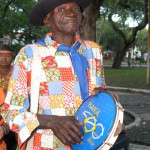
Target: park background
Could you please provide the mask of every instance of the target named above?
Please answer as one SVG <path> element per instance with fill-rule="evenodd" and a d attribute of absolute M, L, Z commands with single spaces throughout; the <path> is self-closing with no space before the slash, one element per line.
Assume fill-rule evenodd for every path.
<path fill-rule="evenodd" d="M 147 75 L 149 72 L 149 66 L 147 66 L 148 59 L 144 59 L 144 56 L 148 55 L 148 11 L 149 5 L 148 0 L 108 0 L 93 0 L 91 5 L 88 8 L 83 14 L 83 23 L 80 28 L 79 35 L 80 33 L 81 38 L 88 40 L 92 40 L 98 43 L 101 47 L 104 57 L 104 61 L 106 84 L 109 86 L 130 87 L 132 88 L 145 89 L 150 89 L 150 84 L 147 80 Z M 13 50 L 17 54 L 21 47 L 27 44 L 35 42 L 38 39 L 42 37 L 47 33 L 48 29 L 44 27 L 40 27 L 32 26 L 29 22 L 28 17 L 31 9 L 35 4 L 39 0 L 0 0 L 0 40 L 9 44 L 10 44 Z M 134 63 L 136 51 L 138 52 L 140 57 L 140 65 Z M 130 59 L 129 57 L 129 53 L 131 53 Z M 129 58 L 131 62 L 129 66 Z M 107 57 L 108 53 L 111 56 Z"/>

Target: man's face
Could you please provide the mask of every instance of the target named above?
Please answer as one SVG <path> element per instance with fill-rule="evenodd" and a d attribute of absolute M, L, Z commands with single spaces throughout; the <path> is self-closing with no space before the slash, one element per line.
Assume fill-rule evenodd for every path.
<path fill-rule="evenodd" d="M 50 13 L 48 15 L 46 18 L 47 18 L 47 24 L 51 29 L 53 34 L 54 33 L 59 33 L 68 34 L 72 34 L 76 33 L 79 29 L 79 28 L 81 21 L 82 18 L 81 11 L 80 7 L 75 3 L 65 3 L 67 4 L 63 4 L 57 7 Z"/>
<path fill-rule="evenodd" d="M 12 53 L 6 50 L 1 50 L 0 53 L 0 66 L 9 67 L 11 65 L 12 59 Z"/>

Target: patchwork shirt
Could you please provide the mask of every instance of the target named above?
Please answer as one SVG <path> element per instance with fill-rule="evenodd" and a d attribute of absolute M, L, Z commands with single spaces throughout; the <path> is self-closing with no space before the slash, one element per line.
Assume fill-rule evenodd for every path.
<path fill-rule="evenodd" d="M 52 40 L 50 32 L 42 39 L 42 43 L 40 42 L 35 43 L 38 47 L 40 51 L 41 57 L 41 64 L 40 85 L 38 103 L 38 114 L 48 115 L 69 116 L 73 116 L 83 101 L 82 102 L 78 79 L 73 68 L 70 56 L 68 52 L 61 52 L 57 50 L 59 44 Z M 27 140 L 30 136 L 33 131 L 39 126 L 39 122 L 36 115 L 29 111 L 30 105 L 31 83 L 31 76 L 33 56 L 33 51 L 31 45 L 27 45 L 21 49 L 16 58 L 14 64 L 13 72 L 10 80 L 7 95 L 5 101 L 4 108 L 8 113 L 6 120 L 10 125 L 11 130 L 18 133 L 18 141 L 20 149 L 24 149 Z M 102 56 L 102 52 L 99 45 L 93 42 L 80 40 L 79 37 L 76 37 L 76 41 L 80 41 L 81 43 L 78 53 L 82 54 L 87 60 L 89 64 L 90 69 L 87 70 L 88 84 L 89 95 L 95 87 L 99 87 L 106 88 L 104 76 L 103 63 Z M 72 148 L 66 146 L 53 134 L 52 130 L 48 129 L 39 129 L 34 132 L 34 143 L 33 150 L 51 150 L 55 149 L 64 150 L 68 150 Z"/>

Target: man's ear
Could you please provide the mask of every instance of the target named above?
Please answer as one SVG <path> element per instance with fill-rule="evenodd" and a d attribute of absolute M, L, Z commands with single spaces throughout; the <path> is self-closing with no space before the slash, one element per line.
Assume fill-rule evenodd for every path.
<path fill-rule="evenodd" d="M 50 27 L 49 18 L 50 17 L 46 16 L 43 21 L 45 26 Z"/>

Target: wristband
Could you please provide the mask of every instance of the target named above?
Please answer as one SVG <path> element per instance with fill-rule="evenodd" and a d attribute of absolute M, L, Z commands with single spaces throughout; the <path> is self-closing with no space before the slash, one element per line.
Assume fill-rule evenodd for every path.
<path fill-rule="evenodd" d="M 5 135 L 7 134 L 7 130 L 5 126 L 1 126 L 4 132 L 4 136 Z"/>

